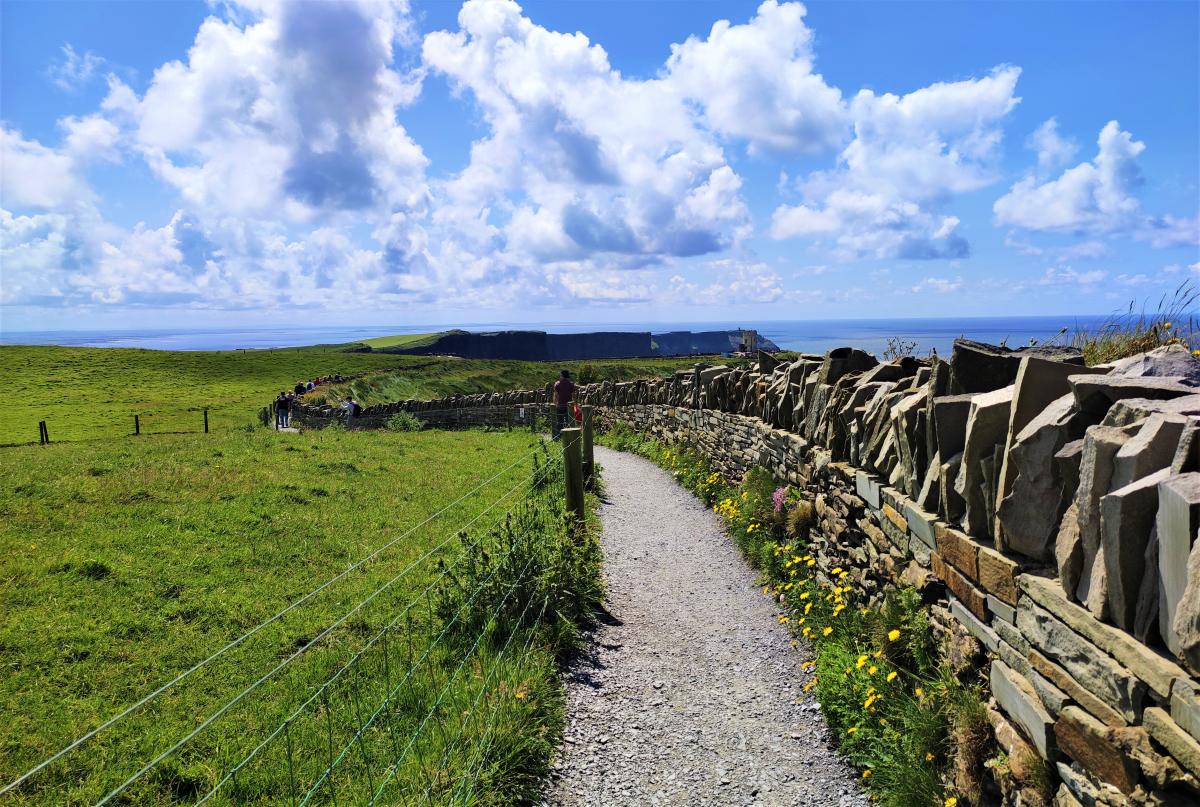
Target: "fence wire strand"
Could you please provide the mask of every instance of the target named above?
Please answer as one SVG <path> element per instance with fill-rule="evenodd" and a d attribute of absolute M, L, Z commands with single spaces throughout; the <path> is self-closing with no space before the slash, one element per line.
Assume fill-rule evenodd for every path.
<path fill-rule="evenodd" d="M 374 600 L 520 490 L 545 484 L 548 472 L 555 471 L 561 477 L 561 464 L 556 464 L 544 446 L 538 446 L 396 537 L 390 540 L 273 615 L 174 677 L 137 701 L 74 740 L 0 789 L 0 795 L 13 791 L 53 764 L 140 710 L 179 684 L 328 589 L 403 540 L 479 492 L 522 463 L 533 461 L 538 472 L 510 488 L 440 542 L 409 563 L 399 572 L 314 637 L 224 704 L 193 729 L 103 797 L 96 805 L 108 803 L 226 714 L 276 674 L 319 643 Z M 344 664 L 308 699 L 196 803 L 205 803 L 223 787 L 235 782 L 237 774 L 272 742 L 284 734 L 292 804 L 299 803 L 295 786 L 296 768 L 292 728 L 297 717 L 320 696 L 328 703 L 329 688 L 351 668 L 357 673 L 361 655 L 405 619 L 411 619 L 412 608 L 423 595 L 431 610 L 430 592 L 467 554 L 463 551 L 453 565 L 449 566 L 388 625 Z M 537 459 L 540 452 L 547 461 L 538 468 Z M 331 753 L 333 736 L 330 721 L 329 736 Z M 337 800 L 330 781 L 331 796 Z"/>

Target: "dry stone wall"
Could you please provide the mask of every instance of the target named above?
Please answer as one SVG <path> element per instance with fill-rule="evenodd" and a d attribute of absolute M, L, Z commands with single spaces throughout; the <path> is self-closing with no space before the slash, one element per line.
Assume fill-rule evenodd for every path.
<path fill-rule="evenodd" d="M 620 422 L 664 440 L 694 445 L 731 480 L 758 464 L 812 496 L 819 519 L 810 539 L 821 569 L 850 568 L 861 588 L 879 593 L 900 583 L 922 588 L 942 629 L 977 643 L 976 660 L 992 689 L 989 721 L 1012 766 L 1036 753 L 1055 775 L 1056 805 L 1200 804 L 1200 388 L 1200 361 L 1178 345 L 1092 369 L 1072 349 L 1006 349 L 959 339 L 949 361 L 906 358 L 884 363 L 849 347 L 781 363 L 763 353 L 750 369 L 702 366 L 661 379 L 589 385 L 580 392 L 605 424 Z M 478 418 L 497 417 L 503 407 L 546 407 L 546 389 L 390 405 L 394 411 L 432 412 L 451 409 L 479 409 Z M 1018 778 L 1004 793 L 1010 803 L 1037 803 Z"/>

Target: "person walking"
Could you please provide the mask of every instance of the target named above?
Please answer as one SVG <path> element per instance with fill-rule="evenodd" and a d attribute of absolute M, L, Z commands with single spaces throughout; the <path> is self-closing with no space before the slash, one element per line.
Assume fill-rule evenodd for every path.
<path fill-rule="evenodd" d="M 553 425 L 552 439 L 558 440 L 563 428 L 568 426 L 571 420 L 570 407 L 575 398 L 576 392 L 576 386 L 570 378 L 570 372 L 563 368 L 560 373 L 560 378 L 554 383 L 552 397 L 555 408 L 555 417 Z"/>
<path fill-rule="evenodd" d="M 291 397 L 285 391 L 281 391 L 275 402 L 277 426 L 277 429 L 289 428 L 289 420 Z"/>
<path fill-rule="evenodd" d="M 361 410 L 360 406 L 352 397 L 347 396 L 342 403 L 340 407 L 344 413 L 345 419 L 345 425 L 347 429 L 351 428 L 355 418 Z"/>

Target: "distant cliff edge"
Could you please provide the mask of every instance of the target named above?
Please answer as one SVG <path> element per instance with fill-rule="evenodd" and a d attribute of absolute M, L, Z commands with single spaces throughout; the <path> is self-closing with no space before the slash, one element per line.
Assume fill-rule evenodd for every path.
<path fill-rule="evenodd" d="M 656 334 L 649 332 L 600 332 L 569 334 L 552 334 L 540 331 L 519 331 L 473 332 L 453 330 L 439 335 L 431 341 L 422 344 L 377 348 L 375 352 L 415 355 L 451 355 L 467 358 L 548 361 L 617 358 L 661 357 L 728 353 L 747 348 L 745 340 L 752 334 L 749 349 L 779 350 L 777 345 L 751 331 L 736 330 L 695 332 L 677 331 Z"/>

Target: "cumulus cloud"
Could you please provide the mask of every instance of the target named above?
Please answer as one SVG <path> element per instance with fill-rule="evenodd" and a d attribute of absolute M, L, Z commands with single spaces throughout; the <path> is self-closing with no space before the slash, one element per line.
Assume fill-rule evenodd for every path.
<path fill-rule="evenodd" d="M 667 80 L 684 96 L 702 108 L 706 124 L 723 135 L 744 139 L 754 148 L 764 148 L 787 152 L 821 152 L 842 146 L 849 133 L 849 119 L 839 90 L 828 85 L 820 74 L 814 73 L 813 32 L 804 24 L 805 8 L 801 3 L 782 3 L 766 0 L 747 24 L 733 25 L 727 19 L 716 22 L 704 41 L 691 36 L 683 44 L 673 45 L 666 69 Z"/>
<path fill-rule="evenodd" d="M 1146 147 L 1113 119 L 1103 127 L 1098 137 L 1096 158 L 1065 170 L 1057 178 L 1041 181 L 1033 174 L 1022 177 L 1006 194 L 995 201 L 993 211 L 997 223 L 1034 231 L 1068 233 L 1091 237 L 1125 235 L 1149 242 L 1154 247 L 1194 246 L 1200 243 L 1200 218 L 1182 218 L 1170 215 L 1159 217 L 1148 215 L 1142 208 L 1137 194 L 1144 181 L 1137 159 Z M 1039 168 L 1043 161 L 1039 150 Z"/>
<path fill-rule="evenodd" d="M 1108 233 L 1134 228 L 1141 220 L 1139 204 L 1134 194 L 1143 181 L 1136 158 L 1145 148 L 1144 142 L 1136 141 L 1114 120 L 1105 125 L 1098 138 L 1098 152 L 1094 161 L 1080 164 L 1063 172 L 1058 178 L 1039 184 L 1035 177 L 1027 176 L 1012 186 L 1009 192 L 995 202 L 993 209 L 998 223 L 1031 230 L 1085 233 Z"/>
<path fill-rule="evenodd" d="M 797 184 L 804 201 L 795 205 L 781 205 L 772 216 L 770 235 L 778 239 L 806 236 L 831 240 L 845 257 L 906 258 L 916 259 L 959 258 L 969 255 L 969 243 L 957 233 L 959 218 L 939 212 L 953 196 L 977 190 L 996 180 L 993 165 L 1001 135 L 1001 123 L 1019 100 L 1014 93 L 1020 69 L 1005 66 L 977 79 L 935 84 L 902 96 L 862 90 L 850 101 L 850 115 L 854 124 L 854 137 L 841 153 L 837 169 L 815 172 Z"/>
<path fill-rule="evenodd" d="M 83 179 L 77 174 L 75 162 L 69 154 L 23 138 L 20 132 L 0 126 L 0 207 L 10 210 L 29 207 L 52 208 L 61 206 L 90 193 Z"/>
<path fill-rule="evenodd" d="M 1029 136 L 1026 145 L 1037 154 L 1038 168 L 1040 173 L 1047 174 L 1067 164 L 1075 155 L 1078 149 L 1077 144 L 1072 140 L 1064 138 L 1060 135 L 1056 118 L 1051 117 Z"/>
<path fill-rule="evenodd" d="M 140 99 L 117 80 L 110 80 L 109 107 L 130 117 L 134 141 L 153 170 L 194 208 L 243 215 L 274 215 L 281 210 L 299 221 L 322 212 L 402 205 L 423 187 L 426 157 L 395 118 L 395 108 L 411 102 L 420 89 L 416 79 L 393 68 L 393 43 L 409 34 L 407 2 L 340 1 L 311 4 L 253 3 L 246 23 L 209 17 L 201 25 L 187 59 L 162 64 Z"/>
<path fill-rule="evenodd" d="M 684 97 L 668 79 L 628 80 L 610 66 L 606 52 L 582 34 L 551 31 L 530 21 L 515 2 L 470 0 L 459 10 L 459 30 L 433 32 L 424 39 L 423 56 L 428 67 L 447 77 L 458 94 L 470 93 L 488 126 L 488 135 L 473 145 L 469 166 L 441 186 L 435 221 L 466 250 L 502 249 L 506 259 L 515 263 L 576 261 L 596 256 L 638 256 L 645 260 L 703 255 L 725 248 L 748 232 L 749 213 L 740 195 L 741 182 L 710 133 L 698 125 Z"/>

